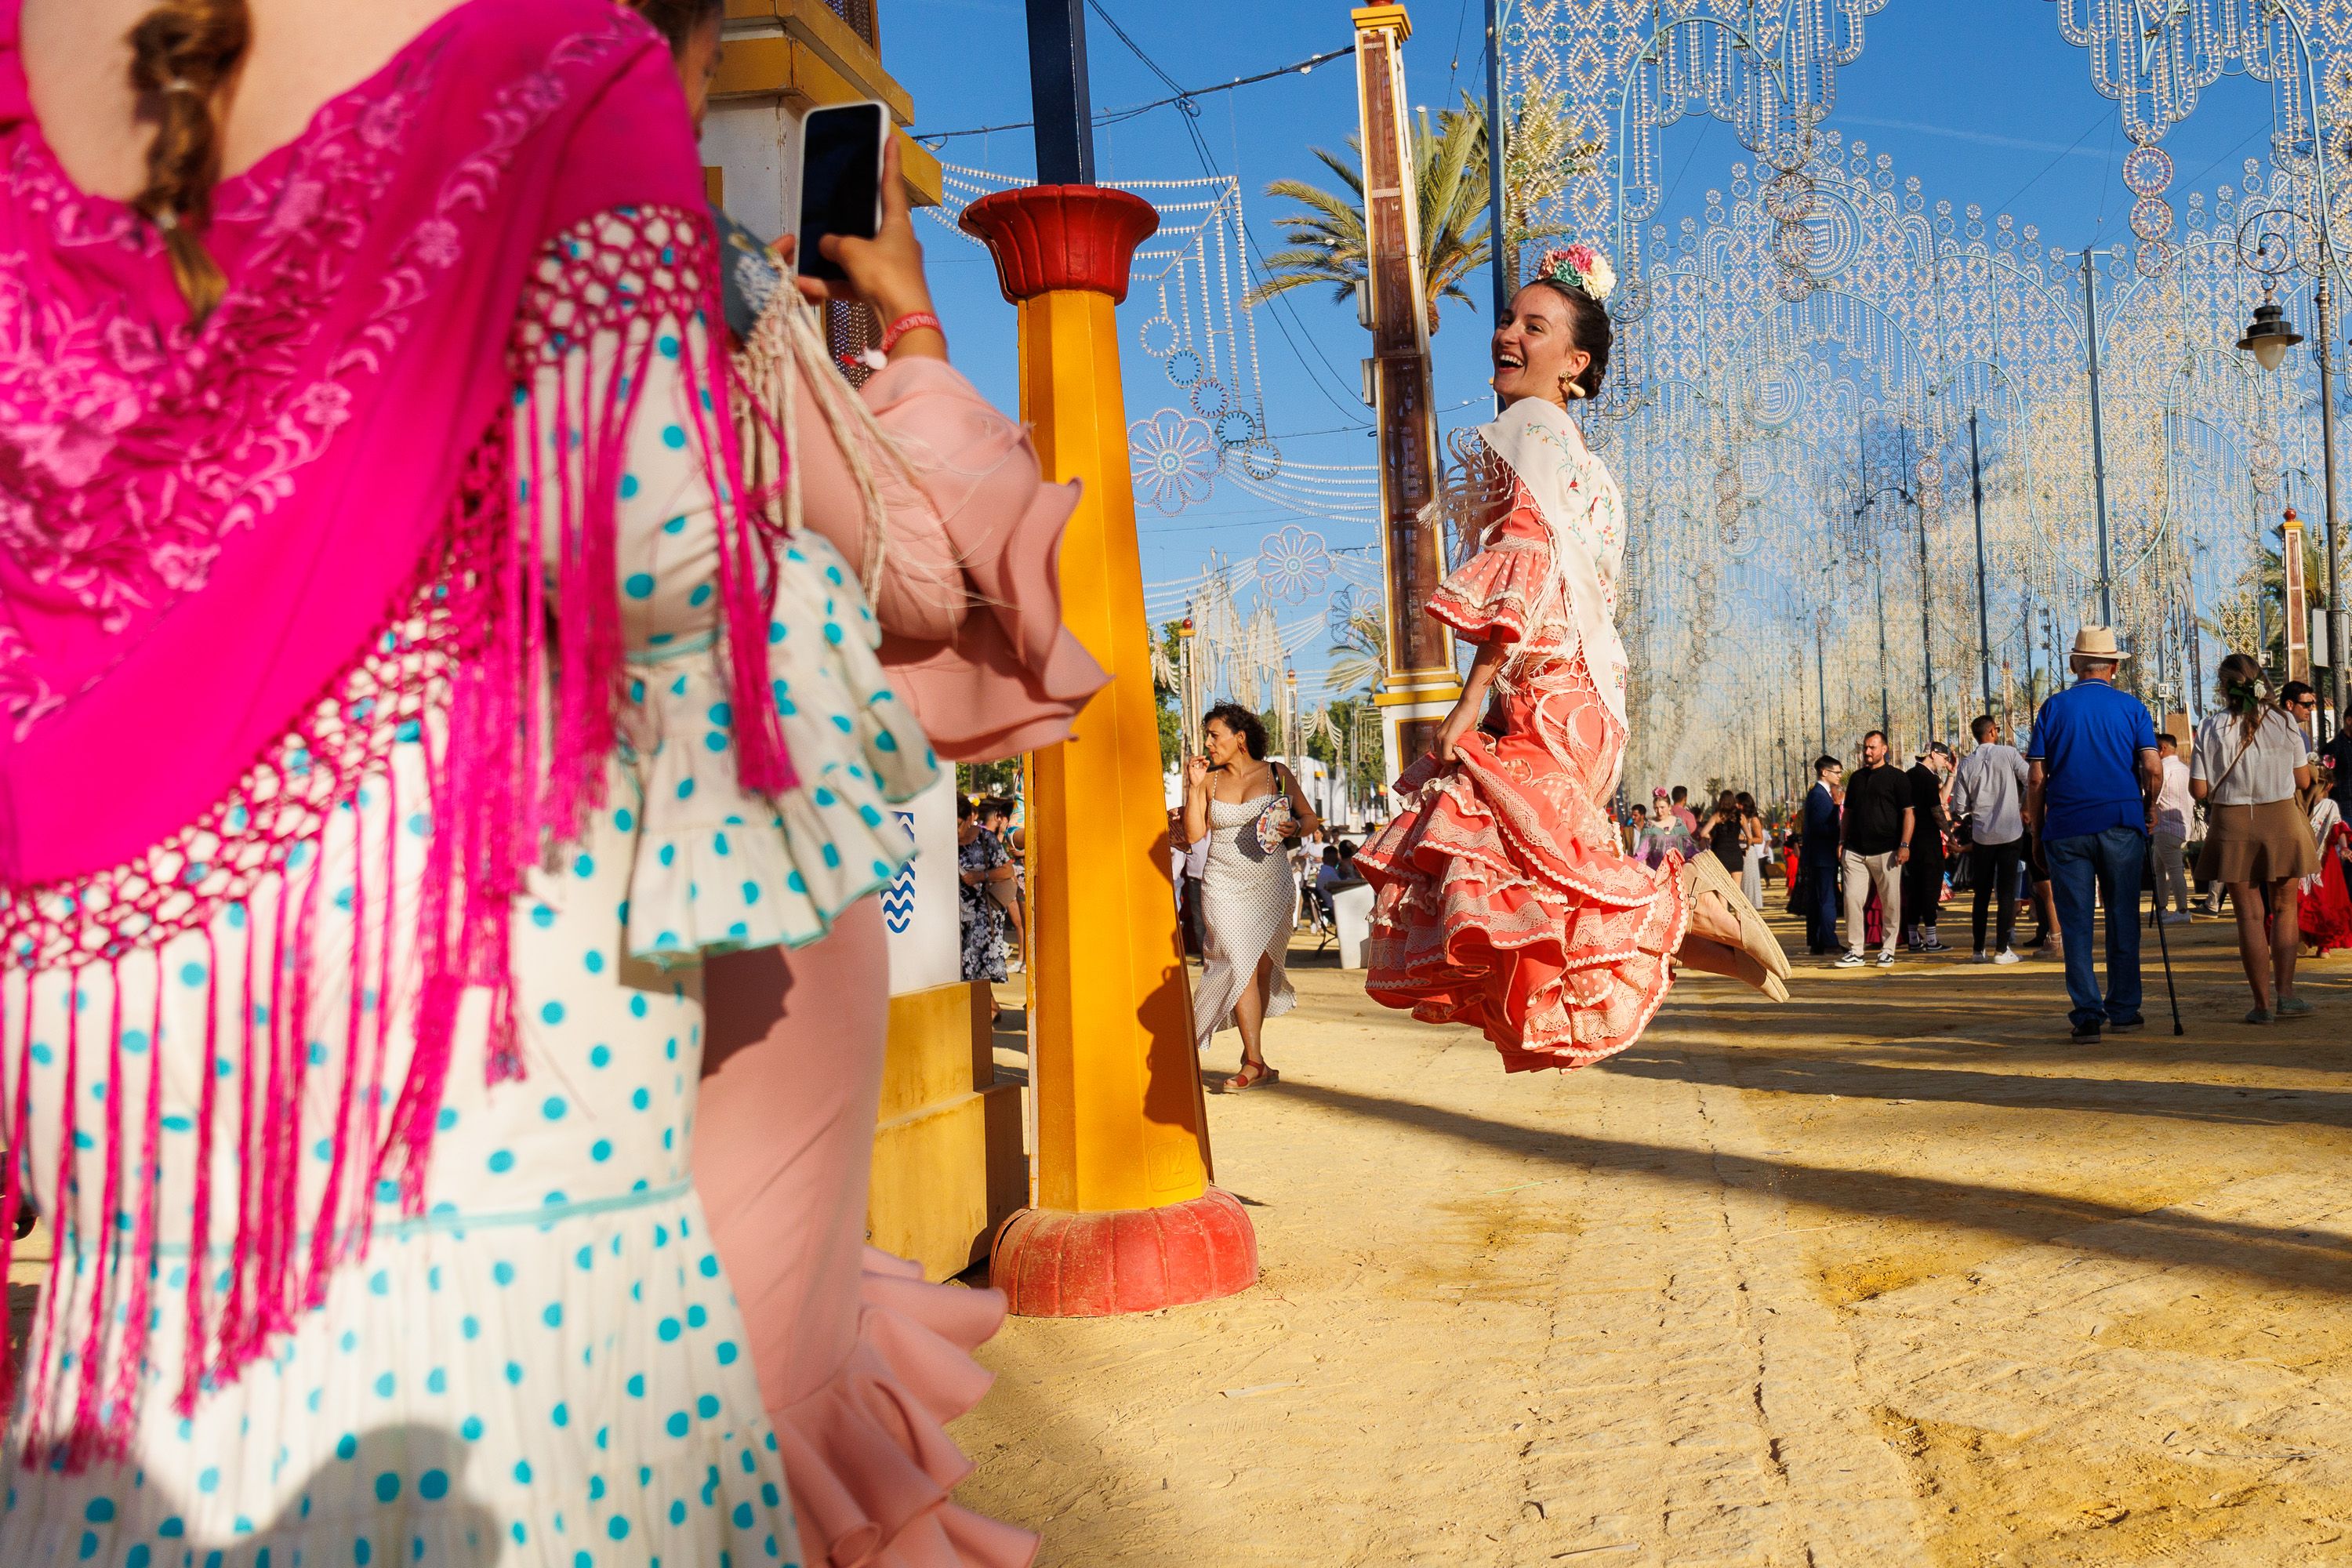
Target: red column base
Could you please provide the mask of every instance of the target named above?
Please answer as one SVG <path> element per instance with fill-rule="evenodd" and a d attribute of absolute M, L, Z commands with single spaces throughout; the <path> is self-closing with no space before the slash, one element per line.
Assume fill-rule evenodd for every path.
<path fill-rule="evenodd" d="M 1143 1311 L 1213 1300 L 1244 1290 L 1257 1281 L 1259 1268 L 1254 1228 L 1242 1205 L 1229 1193 L 1212 1187 L 1197 1199 L 1160 1208 L 1086 1213 L 1029 1208 L 1015 1213 L 998 1232 L 991 1262 L 991 1284 L 1004 1291 L 1013 1314 L 1041 1317 L 1096 1317 Z"/>

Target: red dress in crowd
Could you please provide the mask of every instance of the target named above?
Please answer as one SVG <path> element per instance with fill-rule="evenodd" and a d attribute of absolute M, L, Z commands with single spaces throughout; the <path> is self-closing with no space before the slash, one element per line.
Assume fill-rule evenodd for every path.
<path fill-rule="evenodd" d="M 1467 641 L 1517 644 L 1496 680 L 1496 700 L 1483 728 L 1463 738 L 1459 763 L 1418 760 L 1393 786 L 1412 804 L 1359 854 L 1358 865 L 1377 892 L 1368 957 L 1370 995 L 1426 1022 L 1474 1024 L 1500 1049 L 1507 1071 L 1584 1066 L 1622 1050 L 1638 1037 L 1673 984 L 1670 960 L 1688 922 L 1676 855 L 1654 868 L 1624 855 L 1606 806 L 1627 737 L 1593 682 L 1554 560 L 1553 539 L 1524 482 L 1513 481 L 1508 517 L 1488 535 L 1486 548 L 1444 581 L 1427 608 Z"/>
<path fill-rule="evenodd" d="M 2319 871 L 2305 880 L 2300 906 L 2300 928 L 2303 940 L 2311 945 L 2315 956 L 2352 947 L 2352 894 L 2347 894 L 2346 856 L 2352 856 L 2352 828 L 2339 819 L 2332 826 L 2322 843 Z"/>

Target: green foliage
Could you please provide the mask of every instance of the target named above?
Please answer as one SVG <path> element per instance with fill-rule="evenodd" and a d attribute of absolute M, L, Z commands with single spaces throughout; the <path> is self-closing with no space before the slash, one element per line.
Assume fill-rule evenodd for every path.
<path fill-rule="evenodd" d="M 1418 224 L 1431 333 L 1439 330 L 1441 302 L 1449 298 L 1477 308 L 1464 280 L 1489 262 L 1491 235 L 1487 126 L 1484 108 L 1465 92 L 1457 108 L 1442 111 L 1433 127 L 1425 113 L 1417 120 L 1412 137 L 1418 200 Z M 1349 137 L 1349 157 L 1318 147 L 1309 149 L 1344 187 L 1334 192 L 1297 179 L 1276 179 L 1265 193 L 1297 203 L 1300 209 L 1278 217 L 1286 247 L 1265 258 L 1269 273 L 1247 296 L 1253 304 L 1294 289 L 1328 283 L 1337 300 L 1347 303 L 1368 269 L 1360 137 Z M 1597 146 L 1567 143 L 1563 99 L 1531 97 L 1521 108 L 1506 163 L 1507 247 L 1512 257 L 1531 241 L 1560 236 L 1559 226 L 1533 225 L 1528 215 L 1599 155 Z"/>
<path fill-rule="evenodd" d="M 1386 629 L 1381 610 L 1371 607 L 1356 609 L 1343 627 L 1336 633 L 1328 650 L 1332 660 L 1327 673 L 1327 689 L 1334 694 L 1369 691 L 1377 682 L 1384 668 Z"/>
<path fill-rule="evenodd" d="M 1376 710 L 1367 696 L 1337 700 L 1329 703 L 1328 712 L 1340 739 L 1336 742 L 1322 734 L 1309 735 L 1306 749 L 1308 755 L 1324 763 L 1333 777 L 1351 785 L 1357 800 L 1376 801 L 1382 784 L 1380 731 Z M 1355 764 L 1352 778 L 1349 777 L 1347 736 L 1357 736 Z"/>
<path fill-rule="evenodd" d="M 1023 759 L 1017 757 L 1003 761 L 979 763 L 961 763 L 954 765 L 959 792 L 968 795 L 997 795 L 1010 798 L 1021 793 L 1023 778 Z"/>
<path fill-rule="evenodd" d="M 1162 684 L 1155 684 L 1156 716 L 1163 769 L 1179 768 L 1186 753 L 1189 726 L 1186 716 L 1178 710 L 1180 693 Z M 1159 629 L 1160 647 L 1169 668 L 1181 670 L 1182 664 L 1181 639 L 1179 635 L 1181 620 L 1165 622 Z"/>

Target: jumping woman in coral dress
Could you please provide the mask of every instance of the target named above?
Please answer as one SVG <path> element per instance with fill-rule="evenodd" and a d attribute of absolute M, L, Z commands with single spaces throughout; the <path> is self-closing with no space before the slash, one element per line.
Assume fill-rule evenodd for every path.
<path fill-rule="evenodd" d="M 1467 491 L 1481 549 L 1434 594 L 1426 609 L 1478 648 L 1462 695 L 1430 749 L 1393 786 L 1408 805 L 1357 858 L 1377 892 L 1366 984 L 1373 998 L 1427 1022 L 1475 1024 L 1501 1050 L 1507 1070 L 1581 1067 L 1626 1048 L 1657 1012 L 1681 966 L 1736 977 L 1780 1001 L 1788 967 L 1778 942 L 1712 854 L 1649 866 L 1623 853 L 1607 811 L 1626 746 L 1626 658 L 1614 621 L 1624 545 L 1622 494 L 1567 414 L 1571 402 L 1598 395 L 1612 344 L 1604 302 L 1614 279 L 1605 260 L 1583 246 L 1549 253 L 1497 327 L 1491 344 L 1503 414 L 1483 430 Z"/>

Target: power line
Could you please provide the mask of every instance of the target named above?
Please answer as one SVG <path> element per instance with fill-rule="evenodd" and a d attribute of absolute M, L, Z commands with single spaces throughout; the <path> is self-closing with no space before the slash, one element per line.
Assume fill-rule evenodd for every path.
<path fill-rule="evenodd" d="M 1272 69 L 1234 79 L 1227 82 L 1192 89 L 1177 89 L 1172 95 L 1139 104 L 1102 111 L 1095 116 L 1096 125 L 1117 124 L 1160 108 L 1179 105 L 1189 106 L 1198 99 L 1294 74 L 1303 75 L 1331 60 L 1354 55 L 1353 44 Z M 919 133 L 914 139 L 933 147 L 949 140 L 1032 128 L 1034 121 L 1020 121 L 951 131 Z"/>
<path fill-rule="evenodd" d="M 1173 91 L 1181 95 L 1184 91 L 1171 74 L 1159 66 L 1109 13 L 1098 0 L 1088 0 L 1088 8 L 1106 24 L 1136 58 Z"/>
<path fill-rule="evenodd" d="M 1460 42 L 1466 26 L 1466 19 L 1472 0 L 1462 0 L 1457 15 L 1457 31 L 1454 41 L 1449 64 L 1448 90 L 1449 96 L 1454 91 L 1460 63 Z M 1482 47 L 1481 58 L 1483 62 L 1485 53 Z"/>
<path fill-rule="evenodd" d="M 1286 343 L 1316 388 L 1339 413 L 1353 417 L 1355 411 L 1316 375 L 1282 318 L 1287 310 L 1333 382 L 1345 387 L 1346 380 L 1307 331 L 1286 292 L 1268 297 L 1268 302 L 1280 308 L 1268 312 Z M 1108 25 L 1125 47 L 1159 79 L 1173 86 L 1173 79 L 1109 14 L 1099 0 L 1087 0 L 1088 7 Z M 1184 130 L 1204 171 L 1219 178 L 1225 177 L 1200 132 L 1196 116 L 1188 113 L 1183 120 Z M 1245 248 L 1244 271 L 1248 272 L 1248 259 L 1255 257 L 1260 271 L 1271 277 L 1274 271 L 1245 222 L 1241 227 Z"/>
<path fill-rule="evenodd" d="M 1333 434 L 1369 434 L 1376 428 L 1370 421 L 1362 421 L 1351 425 L 1312 430 L 1284 433 L 1269 433 L 1268 439 L 1279 441 Z M 1476 397 L 1433 410 L 1440 416 L 1476 405 L 1487 405 L 1492 402 L 1490 397 Z"/>
<path fill-rule="evenodd" d="M 2057 153 L 2033 176 L 1992 209 L 1997 212 L 2006 211 L 2028 190 L 2057 167 L 2061 162 L 2074 152 L 2102 122 L 2114 118 L 2114 110 L 2103 106 L 2072 143 Z"/>

